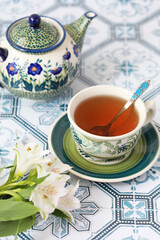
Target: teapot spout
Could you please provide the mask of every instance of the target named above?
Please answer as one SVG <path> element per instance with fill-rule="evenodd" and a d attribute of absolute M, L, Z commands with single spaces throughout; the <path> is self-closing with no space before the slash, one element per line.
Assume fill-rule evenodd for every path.
<path fill-rule="evenodd" d="M 87 12 L 80 17 L 79 19 L 72 23 L 64 26 L 65 29 L 74 41 L 75 41 L 79 48 L 81 50 L 83 43 L 85 33 L 89 23 L 90 23 L 92 19 L 96 17 L 97 15 L 96 13 L 92 11 L 89 11 Z"/>

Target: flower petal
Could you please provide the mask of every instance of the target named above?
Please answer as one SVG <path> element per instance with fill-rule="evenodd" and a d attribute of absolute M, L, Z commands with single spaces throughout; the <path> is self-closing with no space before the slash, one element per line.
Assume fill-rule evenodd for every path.
<path fill-rule="evenodd" d="M 71 210 L 72 211 L 74 209 L 80 208 L 80 203 L 79 199 L 74 196 L 76 191 L 79 186 L 79 182 L 77 182 L 77 184 L 70 190 L 68 190 L 68 193 L 64 196 L 59 199 L 58 207 L 56 207 L 62 211 L 67 212 L 69 215 Z"/>

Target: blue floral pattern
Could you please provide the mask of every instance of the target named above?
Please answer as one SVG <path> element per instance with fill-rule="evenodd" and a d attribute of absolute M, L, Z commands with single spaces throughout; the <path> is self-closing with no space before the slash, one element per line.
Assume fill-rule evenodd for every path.
<path fill-rule="evenodd" d="M 10 63 L 6 66 L 7 71 L 9 76 L 6 76 L 5 72 L 1 72 L 2 79 L 5 86 L 7 88 L 14 93 L 16 88 L 16 94 L 23 96 L 31 96 L 26 93 L 28 92 L 33 93 L 30 98 L 43 99 L 44 95 L 46 99 L 57 95 L 57 91 L 63 87 L 63 89 L 67 87 L 75 78 L 79 71 L 79 58 L 75 63 L 70 60 L 71 56 L 71 52 L 66 48 L 66 52 L 61 56 L 62 60 L 61 64 L 58 64 L 58 62 L 54 63 L 50 60 L 44 62 L 43 59 L 37 58 L 36 62 L 30 64 L 28 60 L 21 65 L 19 58 L 14 57 L 14 62 Z M 79 48 L 75 47 L 75 54 L 79 54 L 77 49 Z M 11 78 L 10 77 L 16 75 L 16 76 Z M 41 94 L 37 94 L 39 91 Z M 71 42 L 72 46 L 74 44 Z M 22 89 L 26 91 L 21 91 Z M 17 90 L 20 90 L 18 93 Z M 49 92 L 50 90 L 53 92 Z"/>
<path fill-rule="evenodd" d="M 43 69 L 42 69 L 41 65 L 36 62 L 37 63 L 31 63 L 29 67 L 28 68 L 28 74 L 33 75 L 31 76 L 40 75 Z"/>
<path fill-rule="evenodd" d="M 79 53 L 78 50 L 78 46 L 76 45 L 73 46 L 75 56 L 78 57 Z"/>
<path fill-rule="evenodd" d="M 61 73 L 62 69 L 62 67 L 60 66 L 58 67 L 57 67 L 52 70 L 51 69 L 51 73 L 54 75 L 57 75 Z"/>
<path fill-rule="evenodd" d="M 71 53 L 68 51 L 67 50 L 63 56 L 64 61 L 65 60 L 69 60 L 71 56 Z"/>
<path fill-rule="evenodd" d="M 8 63 L 8 66 L 7 64 L 6 68 L 8 72 L 8 74 L 13 76 L 17 74 L 19 69 L 18 68 L 17 64 L 14 62 L 12 63 Z"/>

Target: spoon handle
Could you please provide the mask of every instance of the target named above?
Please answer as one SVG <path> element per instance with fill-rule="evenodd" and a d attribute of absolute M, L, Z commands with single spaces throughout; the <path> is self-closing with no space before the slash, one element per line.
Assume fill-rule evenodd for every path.
<path fill-rule="evenodd" d="M 125 108 L 125 110 L 132 104 L 146 91 L 150 85 L 150 80 L 146 81 L 144 81 L 137 89 L 132 96 L 126 103 L 122 109 Z"/>
<path fill-rule="evenodd" d="M 136 101 L 143 93 L 143 92 L 147 90 L 150 85 L 150 80 L 146 81 L 144 81 L 140 86 L 134 93 L 132 96 L 133 101 Z"/>
<path fill-rule="evenodd" d="M 150 80 L 146 81 L 144 81 L 137 89 L 132 96 L 126 103 L 122 108 L 115 116 L 108 125 L 111 126 L 114 121 L 128 108 L 143 94 L 143 92 L 147 90 L 150 84 Z"/>

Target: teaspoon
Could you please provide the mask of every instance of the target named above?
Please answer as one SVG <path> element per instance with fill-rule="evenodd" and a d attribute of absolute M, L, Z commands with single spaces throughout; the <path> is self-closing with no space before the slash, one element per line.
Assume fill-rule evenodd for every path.
<path fill-rule="evenodd" d="M 143 82 L 137 90 L 136 90 L 132 96 L 125 104 L 121 109 L 113 118 L 107 125 L 103 126 L 95 126 L 91 128 L 89 132 L 96 135 L 107 136 L 109 136 L 109 130 L 114 121 L 125 111 L 138 99 L 149 86 L 150 84 L 150 80 Z"/>

